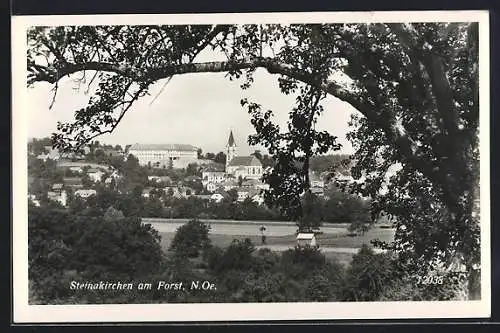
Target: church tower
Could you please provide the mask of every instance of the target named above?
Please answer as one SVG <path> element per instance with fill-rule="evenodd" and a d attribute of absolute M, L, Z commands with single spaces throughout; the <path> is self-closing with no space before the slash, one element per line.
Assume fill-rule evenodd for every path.
<path fill-rule="evenodd" d="M 229 136 L 228 142 L 226 146 L 227 150 L 226 159 L 226 171 L 227 173 L 229 163 L 236 155 L 236 148 L 237 148 L 233 135 L 232 131 L 231 129 Z"/>

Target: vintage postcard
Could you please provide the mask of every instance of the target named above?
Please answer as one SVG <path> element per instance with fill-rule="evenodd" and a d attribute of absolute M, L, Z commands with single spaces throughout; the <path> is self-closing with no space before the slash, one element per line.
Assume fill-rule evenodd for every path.
<path fill-rule="evenodd" d="M 170 322 L 442 318 L 485 318 L 490 316 L 489 21 L 488 11 L 439 11 L 431 12 L 359 12 L 154 15 L 13 16 L 13 263 L 14 319 L 15 323 L 98 322 Z"/>

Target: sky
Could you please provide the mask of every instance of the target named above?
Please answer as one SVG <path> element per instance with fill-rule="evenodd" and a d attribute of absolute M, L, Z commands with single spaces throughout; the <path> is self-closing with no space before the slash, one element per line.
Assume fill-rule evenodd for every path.
<path fill-rule="evenodd" d="M 250 147 L 247 142 L 248 135 L 255 133 L 246 109 L 239 104 L 242 97 L 262 105 L 265 110 L 273 110 L 276 122 L 282 126 L 286 124 L 288 113 L 293 107 L 295 96 L 287 96 L 281 93 L 277 81 L 278 76 L 270 74 L 263 69 L 257 69 L 253 86 L 247 90 L 242 90 L 239 85 L 244 81 L 231 81 L 225 77 L 225 73 L 199 73 L 174 76 L 165 87 L 165 80 L 157 82 L 150 91 L 150 95 L 138 100 L 127 113 L 113 133 L 101 136 L 95 139 L 103 143 L 124 145 L 136 143 L 173 143 L 190 144 L 200 148 L 205 152 L 223 152 L 231 129 L 238 144 L 238 155 L 246 155 L 257 149 L 265 151 L 262 147 Z M 46 83 L 39 83 L 28 90 L 28 136 L 39 138 L 48 136 L 56 131 L 57 121 L 67 122 L 72 121 L 75 110 L 86 105 L 91 95 L 84 93 L 87 87 L 83 84 L 79 89 L 73 78 L 61 79 L 53 107 L 49 108 L 53 98 L 52 86 Z M 335 153 L 352 153 L 353 149 L 345 137 L 348 130 L 348 123 L 351 112 L 357 112 L 352 106 L 329 95 L 322 103 L 325 112 L 318 119 L 317 130 L 327 130 L 338 138 L 338 142 L 342 144 L 342 149 Z M 197 61 L 223 60 L 213 54 L 201 54 Z"/>

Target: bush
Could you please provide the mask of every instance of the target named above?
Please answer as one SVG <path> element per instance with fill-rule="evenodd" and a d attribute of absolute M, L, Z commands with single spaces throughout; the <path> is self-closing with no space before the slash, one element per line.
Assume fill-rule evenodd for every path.
<path fill-rule="evenodd" d="M 210 254 L 209 267 L 217 274 L 231 270 L 248 270 L 252 268 L 255 262 L 255 260 L 252 255 L 255 250 L 255 248 L 250 239 L 246 238 L 243 242 L 235 239 L 224 251 L 216 250 Z"/>
<path fill-rule="evenodd" d="M 93 217 L 78 215 L 71 215 L 62 210 L 43 207 L 30 207 L 29 214 L 29 278 L 33 287 L 32 294 L 37 301 L 48 303 L 72 302 L 76 297 L 80 302 L 85 300 L 85 295 L 77 295 L 67 287 L 72 280 L 130 280 L 154 274 L 161 265 L 163 258 L 160 243 L 160 237 L 156 231 L 147 225 L 143 225 L 139 219 L 128 218 L 118 221 L 107 221 L 100 217 Z"/>
<path fill-rule="evenodd" d="M 371 248 L 364 244 L 359 252 L 354 256 L 351 265 L 347 270 L 342 293 L 342 299 L 349 301 L 374 301 L 379 299 L 386 289 L 390 287 L 398 276 L 393 260 L 389 254 L 375 254 Z"/>
<path fill-rule="evenodd" d="M 211 242 L 208 236 L 210 230 L 210 226 L 196 219 L 193 219 L 188 222 L 177 229 L 174 238 L 170 247 L 177 255 L 192 258 L 199 256 L 202 251 L 206 251 L 211 245 Z"/>

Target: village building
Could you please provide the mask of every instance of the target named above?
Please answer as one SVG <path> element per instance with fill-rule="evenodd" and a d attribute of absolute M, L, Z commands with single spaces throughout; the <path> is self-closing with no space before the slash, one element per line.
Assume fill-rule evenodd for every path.
<path fill-rule="evenodd" d="M 187 144 L 134 144 L 129 149 L 129 153 L 136 157 L 141 165 L 150 165 L 153 167 L 162 168 L 166 168 L 170 167 L 175 168 L 186 168 L 189 164 L 198 162 L 198 148 Z"/>
<path fill-rule="evenodd" d="M 123 157 L 124 155 L 125 154 L 121 151 L 113 148 L 106 148 L 102 151 L 109 157 Z"/>
<path fill-rule="evenodd" d="M 262 167 L 262 163 L 254 156 L 237 156 L 237 146 L 232 131 L 230 131 L 228 141 L 226 147 L 227 152 L 226 157 L 226 173 L 236 178 L 242 177 L 244 179 L 256 179 L 261 180 L 263 172 Z"/>
<path fill-rule="evenodd" d="M 313 194 L 318 197 L 324 197 L 324 187 L 311 187 L 310 189 L 312 194 Z"/>
<path fill-rule="evenodd" d="M 174 186 L 166 186 L 168 187 L 164 187 L 163 190 L 167 196 L 168 194 L 174 198 L 179 199 L 184 198 L 184 195 L 179 191 L 178 187 Z"/>
<path fill-rule="evenodd" d="M 45 153 L 39 154 L 36 158 L 44 161 L 45 163 L 48 159 L 55 160 L 59 160 L 60 158 L 61 157 L 58 149 L 51 146 L 44 146 Z"/>
<path fill-rule="evenodd" d="M 251 200 L 259 205 L 263 205 L 264 203 L 264 197 L 262 193 L 258 192 L 259 193 L 249 193 Z"/>
<path fill-rule="evenodd" d="M 250 199 L 255 202 L 260 204 L 263 203 L 263 198 L 260 193 L 260 190 L 259 190 L 255 188 L 251 188 L 239 187 L 237 190 L 238 197 L 237 200 L 238 202 L 242 202 L 246 200 L 246 199 Z"/>
<path fill-rule="evenodd" d="M 226 179 L 226 173 L 221 171 L 202 171 L 202 182 L 203 186 L 207 186 L 207 184 L 211 183 L 215 184 L 219 184 L 223 183 Z"/>
<path fill-rule="evenodd" d="M 227 193 L 222 191 L 218 191 L 210 196 L 210 200 L 216 203 L 220 203 L 221 201 L 225 199 L 229 199 L 230 197 Z"/>
<path fill-rule="evenodd" d="M 36 196 L 32 194 L 28 194 L 28 199 L 31 203 L 37 207 L 40 207 L 40 202 Z"/>
<path fill-rule="evenodd" d="M 210 192 L 214 192 L 218 189 L 218 185 L 215 183 L 211 182 L 207 184 L 206 185 L 206 190 Z"/>
<path fill-rule="evenodd" d="M 82 189 L 83 187 L 82 181 L 80 177 L 64 177 L 63 179 L 63 183 L 66 188 L 78 189 Z"/>
<path fill-rule="evenodd" d="M 62 192 L 63 188 L 63 184 L 61 183 L 56 183 L 52 185 L 52 191 L 60 194 Z"/>
<path fill-rule="evenodd" d="M 142 197 L 147 198 L 149 198 L 151 195 L 151 191 L 155 188 L 151 187 L 147 187 L 142 190 Z"/>
<path fill-rule="evenodd" d="M 314 233 L 298 233 L 296 238 L 298 247 L 299 246 L 307 246 L 316 247 L 317 245 L 316 237 Z"/>
<path fill-rule="evenodd" d="M 105 173 L 102 171 L 96 168 L 91 168 L 87 170 L 87 174 L 92 181 L 96 183 L 97 182 L 101 182 L 102 178 L 103 177 Z"/>
<path fill-rule="evenodd" d="M 148 176 L 148 180 L 157 183 L 172 184 L 172 180 L 171 177 L 167 176 L 156 176 L 152 175 L 154 176 Z"/>
<path fill-rule="evenodd" d="M 76 173 L 81 173 L 83 172 L 83 168 L 80 166 L 70 166 L 68 169 L 73 172 Z"/>
<path fill-rule="evenodd" d="M 199 195 L 195 195 L 193 196 L 204 201 L 210 201 L 211 199 L 211 195 L 207 195 L 197 194 Z"/>
<path fill-rule="evenodd" d="M 48 199 L 54 201 L 59 202 L 62 206 L 66 206 L 67 204 L 67 194 L 65 190 L 60 190 L 62 191 L 49 191 L 47 194 Z"/>
<path fill-rule="evenodd" d="M 89 197 L 97 194 L 96 190 L 92 189 L 80 189 L 75 191 L 74 195 L 82 198 L 89 198 Z"/>
<path fill-rule="evenodd" d="M 229 179 L 228 179 L 219 185 L 219 188 L 223 189 L 224 191 L 228 191 L 234 188 L 238 187 L 238 183 L 236 179 L 231 178 Z"/>

